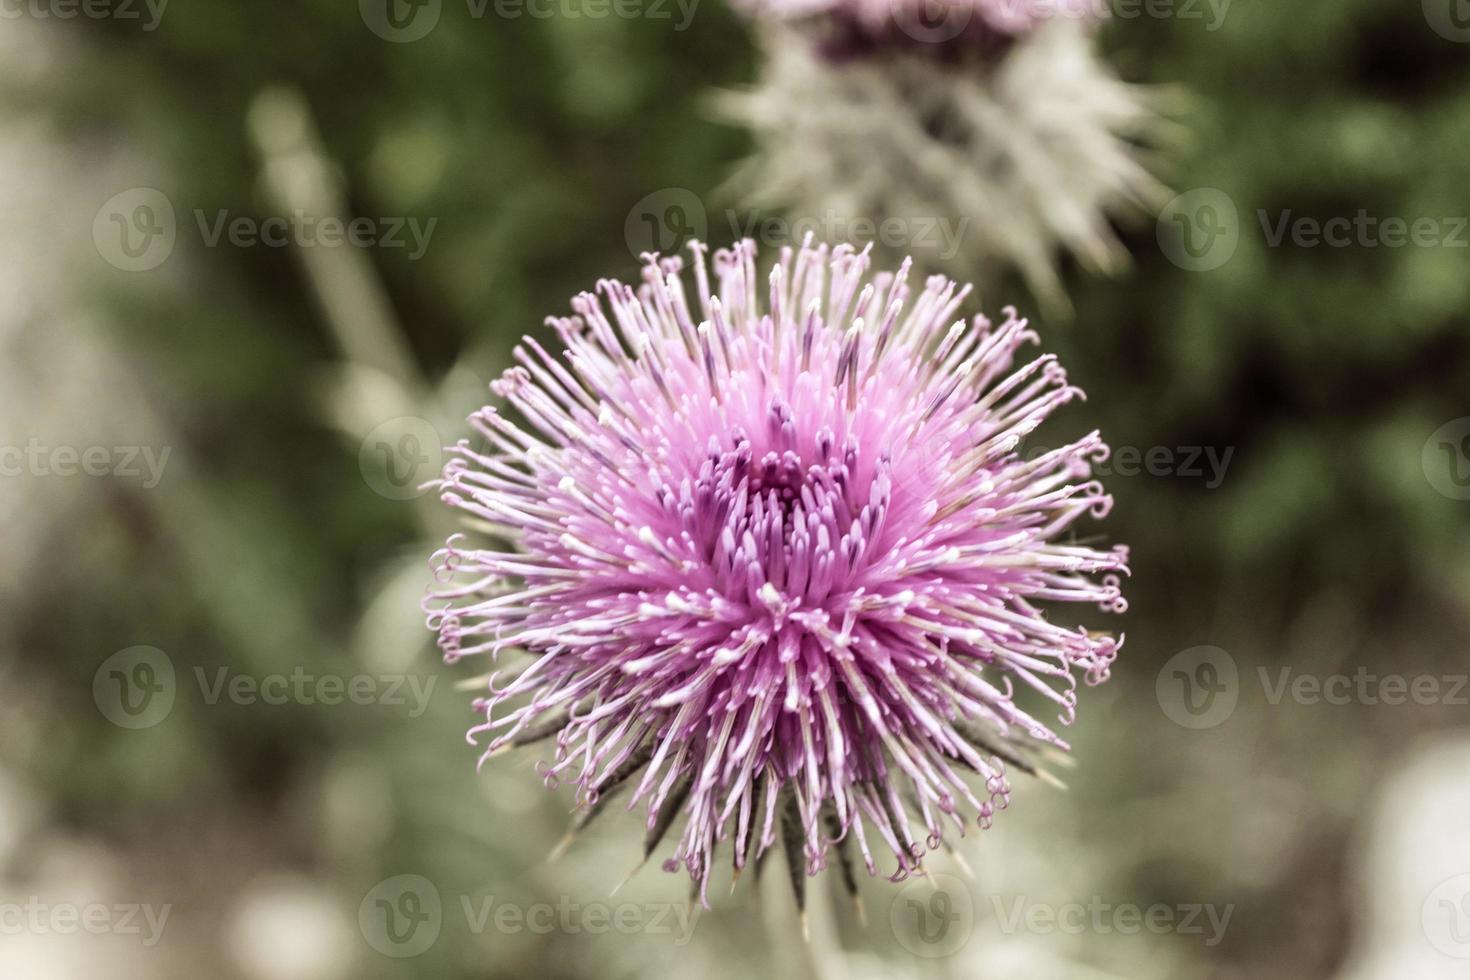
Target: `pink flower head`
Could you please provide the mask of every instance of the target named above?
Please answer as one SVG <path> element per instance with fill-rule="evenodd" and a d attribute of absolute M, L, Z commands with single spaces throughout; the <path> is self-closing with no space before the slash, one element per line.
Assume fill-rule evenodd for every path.
<path fill-rule="evenodd" d="M 872 874 L 888 854 L 896 881 L 919 867 L 922 856 L 1007 805 L 1006 763 L 1033 772 L 1032 749 L 1065 750 L 1066 744 L 1034 714 L 1040 706 L 1072 722 L 1079 678 L 1103 682 L 1122 640 L 1049 621 L 1039 603 L 1083 602 L 1122 612 L 1118 573 L 1127 573 L 1126 549 L 1098 550 L 1070 540 L 1078 517 L 1104 517 L 1112 501 L 1088 473 L 1108 452 L 1097 432 L 1057 449 L 1020 456 L 1020 442 L 1057 408 L 1081 395 L 1051 354 L 1017 365 L 1018 350 L 1038 337 L 1011 309 L 1003 323 L 956 315 L 971 291 L 937 275 L 918 288 L 906 260 L 897 273 L 869 274 L 869 252 L 807 245 L 783 249 L 763 288 L 751 241 L 714 253 L 712 282 L 703 245 L 692 244 L 692 285 L 679 258 L 648 255 L 639 288 L 608 279 L 572 300 L 574 315 L 548 319 L 565 349 L 559 358 L 528 336 L 495 389 L 518 419 L 487 406 L 470 419 L 485 444 L 458 443 L 440 481 L 444 501 L 465 512 L 487 541 L 473 546 L 457 534 L 434 558 L 438 582 L 424 602 L 446 659 L 521 651 L 529 659 L 491 675 L 471 742 L 489 738 L 484 758 L 540 739 L 555 738 L 545 782 L 576 781 L 582 826 L 620 789 L 647 811 L 645 859 L 683 816 L 666 870 L 684 867 L 702 890 L 721 846 L 737 872 L 782 838 L 797 886 L 837 853 L 850 888 L 855 854 Z"/>

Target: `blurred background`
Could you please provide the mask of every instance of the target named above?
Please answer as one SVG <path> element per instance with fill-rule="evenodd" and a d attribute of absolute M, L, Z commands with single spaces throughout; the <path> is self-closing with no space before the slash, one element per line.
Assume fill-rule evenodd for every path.
<path fill-rule="evenodd" d="M 611 7 L 581 0 L 537 8 L 439 0 L 388 9 L 371 1 L 0 0 L 0 678 L 0 976 L 324 980 L 353 977 L 893 976 L 1435 978 L 1470 974 L 1470 200 L 1470 8 L 1456 0 L 1119 4 L 1099 41 L 1123 79 L 1171 87 L 1180 134 L 1159 177 L 1180 197 L 1120 231 L 1132 265 L 1112 280 L 1063 269 L 1074 312 L 1040 326 L 1090 400 L 1066 410 L 1059 432 L 1100 427 L 1117 454 L 1105 479 L 1118 504 L 1101 532 L 1133 547 L 1127 646 L 1108 685 L 1084 692 L 1066 793 L 1025 782 L 1005 815 L 927 883 L 863 882 L 865 921 L 821 878 L 812 886 L 811 941 L 803 942 L 781 874 L 687 914 L 685 881 L 648 867 L 612 896 L 637 854 L 641 818 L 620 814 L 550 864 L 572 797 L 544 791 L 528 757 L 498 759 L 476 775 L 465 671 L 442 666 L 418 611 L 430 553 L 454 527 L 431 493 L 420 492 L 520 337 L 600 277 L 636 274 L 636 252 L 695 230 L 722 245 L 749 225 L 722 189 L 750 141 L 710 109 L 717 93 L 750 85 L 759 58 L 746 25 L 716 0 Z M 1013 276 L 983 296 L 986 308 L 1038 305 Z"/>

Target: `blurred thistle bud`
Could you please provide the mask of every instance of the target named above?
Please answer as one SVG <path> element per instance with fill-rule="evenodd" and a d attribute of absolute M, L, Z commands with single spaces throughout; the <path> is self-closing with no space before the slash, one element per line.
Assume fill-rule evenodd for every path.
<path fill-rule="evenodd" d="M 732 178 L 731 188 L 748 207 L 781 209 L 793 217 L 837 226 L 854 238 L 872 237 L 887 253 L 913 255 L 922 266 L 990 285 L 1007 266 L 1019 270 L 1036 296 L 1058 314 L 1068 307 L 1058 272 L 1059 253 L 1069 253 L 1091 272 L 1116 273 L 1128 257 L 1113 230 L 1113 221 L 1139 217 L 1168 197 L 1142 155 L 1164 135 L 1160 92 L 1119 80 L 1094 51 L 1095 5 L 1089 0 L 984 0 L 925 7 L 929 0 L 736 0 L 756 20 L 765 62 L 754 88 L 722 97 L 720 108 L 728 117 L 753 130 L 757 149 Z M 888 215 L 888 229 L 877 229 L 866 217 Z"/>

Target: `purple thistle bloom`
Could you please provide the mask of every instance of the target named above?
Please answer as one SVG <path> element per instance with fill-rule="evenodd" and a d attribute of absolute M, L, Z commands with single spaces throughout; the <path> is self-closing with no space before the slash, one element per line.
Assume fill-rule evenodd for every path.
<path fill-rule="evenodd" d="M 702 894 L 721 843 L 729 840 L 735 873 L 783 840 L 795 885 L 823 868 L 835 849 L 851 891 L 854 850 L 871 875 L 891 853 L 899 881 L 974 818 L 984 827 L 1009 798 L 1006 763 L 1030 773 L 1035 750 L 1066 750 L 1066 743 L 1020 703 L 1027 699 L 1073 720 L 1078 676 L 1103 682 L 1122 638 L 1049 623 L 1036 602 L 1085 602 L 1119 613 L 1127 549 L 1097 550 L 1067 540 L 1079 516 L 1104 517 L 1112 501 L 1088 473 L 1108 452 L 1098 433 L 1023 460 L 1018 444 L 1058 407 L 1080 395 L 1051 354 L 1016 366 L 1018 348 L 1038 338 L 1009 308 L 1004 324 L 955 316 L 971 290 L 935 275 L 920 290 L 909 282 L 910 266 L 869 276 L 869 255 L 845 245 L 783 249 L 762 305 L 753 242 L 715 252 L 712 284 L 702 245 L 694 244 L 692 297 L 679 258 L 648 255 L 639 289 L 608 279 L 572 300 L 573 316 L 549 318 L 566 350 L 559 360 L 528 336 L 494 389 L 524 421 L 487 407 L 470 418 L 486 448 L 458 443 L 440 481 L 443 499 L 511 548 L 472 547 L 458 534 L 433 559 L 438 582 L 424 602 L 446 660 L 516 649 L 530 655 L 527 665 L 490 675 L 471 743 L 489 737 L 483 758 L 554 735 L 555 758 L 541 770 L 548 784 L 575 779 L 582 827 L 622 788 L 647 809 L 646 859 L 682 813 L 686 820 L 664 869 L 686 868 Z"/>

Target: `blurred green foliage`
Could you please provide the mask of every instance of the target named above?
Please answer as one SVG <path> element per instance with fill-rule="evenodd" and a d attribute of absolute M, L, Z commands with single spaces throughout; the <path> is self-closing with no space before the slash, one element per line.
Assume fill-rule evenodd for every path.
<path fill-rule="evenodd" d="M 1234 448 L 1219 489 L 1192 478 L 1115 477 L 1107 537 L 1133 545 L 1129 643 L 1115 676 L 1114 716 L 1152 695 L 1154 671 L 1175 650 L 1217 641 L 1264 663 L 1292 656 L 1306 623 L 1345 647 L 1349 662 L 1413 655 L 1438 664 L 1463 657 L 1470 586 L 1470 510 L 1434 492 L 1421 473 L 1420 449 L 1438 425 L 1470 411 L 1470 249 L 1270 247 L 1257 215 L 1447 217 L 1466 214 L 1470 171 L 1470 48 L 1431 31 L 1418 4 L 1378 0 L 1236 1 L 1216 32 L 1197 19 L 1114 20 L 1103 40 L 1123 77 L 1187 92 L 1177 120 L 1190 134 L 1163 176 L 1175 189 L 1220 188 L 1239 208 L 1241 245 L 1225 267 L 1205 273 L 1176 268 L 1159 247 L 1151 218 L 1123 231 L 1135 268 L 1114 282 L 1070 276 L 1077 317 L 1042 329 L 1090 400 L 1064 414 L 1066 430 L 1098 426 L 1115 446 Z M 65 554 L 17 617 L 17 632 L 57 691 L 33 768 L 64 822 L 122 837 L 146 823 L 182 833 L 225 814 L 258 828 L 273 861 L 329 870 L 355 886 L 408 866 L 459 880 L 486 866 L 525 867 L 534 859 L 480 798 L 458 734 L 469 711 L 445 691 L 421 724 L 387 710 L 324 714 L 299 705 L 268 713 L 184 704 L 168 729 L 120 740 L 89 703 L 91 672 L 106 653 L 138 641 L 174 651 L 181 671 L 227 665 L 259 671 L 350 664 L 350 640 L 387 564 L 427 554 L 420 510 L 370 493 L 358 471 L 357 446 L 322 422 L 317 387 L 338 356 L 309 284 L 289 249 L 203 249 L 194 235 L 173 259 L 183 278 L 120 275 L 98 263 L 69 275 L 80 302 L 105 311 L 152 401 L 174 426 L 198 486 L 170 524 L 120 490 L 99 491 L 88 515 L 58 533 Z M 632 204 L 657 189 L 683 187 L 710 202 L 748 143 L 706 111 L 712 89 L 748 84 L 756 55 L 742 23 L 723 5 L 705 0 L 684 32 L 668 20 L 474 18 L 452 1 L 427 39 L 394 45 L 370 34 L 350 1 L 262 0 L 236 5 L 174 2 L 154 33 L 115 21 L 58 26 L 70 61 L 58 84 L 12 84 L 0 97 L 9 112 L 40 115 L 78 153 L 113 144 L 150 163 L 188 228 L 196 210 L 272 215 L 245 120 L 253 101 L 271 86 L 289 85 L 305 97 L 355 215 L 438 217 L 432 244 L 418 261 L 401 250 L 368 250 L 423 373 L 438 381 L 462 358 L 484 379 L 497 375 L 513 342 L 599 277 L 635 274 L 623 227 Z M 372 855 L 318 840 L 294 801 L 301 786 L 332 787 L 363 769 L 383 774 L 403 809 Z M 482 976 L 509 969 L 444 946 L 414 966 L 428 976 Z M 1128 771 L 1128 748 L 1117 743 L 1116 796 L 1139 792 L 1159 774 Z M 1082 737 L 1119 738 L 1084 703 Z M 552 816 L 564 809 L 536 800 L 515 805 Z M 93 187 L 99 203 L 121 188 Z"/>

